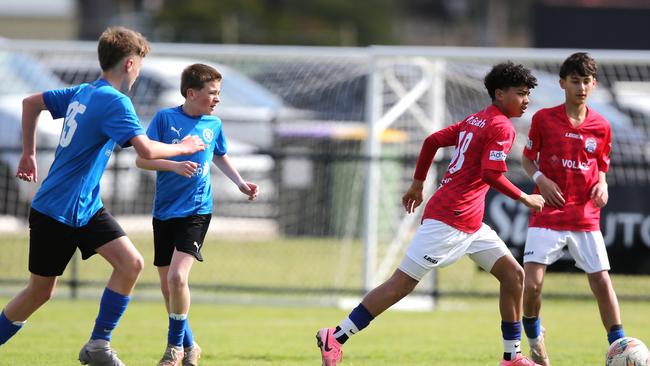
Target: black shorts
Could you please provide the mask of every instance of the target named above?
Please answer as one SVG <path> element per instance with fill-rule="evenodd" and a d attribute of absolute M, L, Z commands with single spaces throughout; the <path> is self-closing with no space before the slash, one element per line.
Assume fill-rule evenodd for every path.
<path fill-rule="evenodd" d="M 31 273 L 43 276 L 61 276 L 77 248 L 79 248 L 83 259 L 87 259 L 96 253 L 96 249 L 113 240 L 126 235 L 121 227 L 108 211 L 102 208 L 93 216 L 85 226 L 75 228 L 60 222 L 46 215 L 31 208 L 29 218 L 30 235 L 29 268 Z"/>
<path fill-rule="evenodd" d="M 163 220 L 153 218 L 154 246 L 154 266 L 161 267 L 170 265 L 174 250 L 190 254 L 194 256 L 198 261 L 204 261 L 200 251 L 202 246 L 211 220 L 211 214 L 197 214 L 186 217 Z"/>

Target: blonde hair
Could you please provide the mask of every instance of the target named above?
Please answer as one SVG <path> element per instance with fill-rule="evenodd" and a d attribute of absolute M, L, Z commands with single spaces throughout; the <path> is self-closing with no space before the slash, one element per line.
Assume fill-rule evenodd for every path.
<path fill-rule="evenodd" d="M 103 71 L 109 70 L 125 57 L 133 55 L 144 57 L 149 53 L 150 49 L 149 43 L 144 36 L 140 33 L 121 26 L 107 28 L 102 34 L 99 39 L 98 46 L 98 55 L 100 66 Z"/>

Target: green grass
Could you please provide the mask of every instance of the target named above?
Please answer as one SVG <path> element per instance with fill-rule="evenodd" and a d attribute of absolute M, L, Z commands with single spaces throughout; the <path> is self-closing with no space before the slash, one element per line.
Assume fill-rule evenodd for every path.
<path fill-rule="evenodd" d="M 389 311 L 346 345 L 344 365 L 468 365 L 496 365 L 502 349 L 496 293 L 499 286 L 492 276 L 480 270 L 468 259 L 439 271 L 439 288 L 444 292 L 478 292 L 495 294 L 487 299 L 456 299 L 444 297 L 436 311 L 415 313 Z M 204 349 L 203 365 L 319 365 L 319 356 L 314 341 L 314 333 L 319 327 L 335 325 L 347 315 L 346 311 L 323 307 L 227 305 L 223 302 L 251 299 L 252 295 L 213 292 L 207 297 L 219 303 L 193 303 L 191 316 L 194 333 Z M 272 286 L 359 288 L 361 280 L 361 245 L 357 242 L 309 239 L 290 239 L 262 240 L 258 238 L 229 239 L 210 237 L 202 249 L 206 262 L 194 265 L 190 281 L 194 284 L 223 285 Z M 75 365 L 78 349 L 88 338 L 96 313 L 101 285 L 83 293 L 83 299 L 78 301 L 65 300 L 65 291 L 33 316 L 18 336 L 0 349 L 0 365 Z M 166 316 L 156 288 L 158 277 L 152 265 L 152 247 L 150 235 L 132 237 L 148 264 L 139 283 L 153 285 L 153 291 L 138 287 L 135 298 L 115 334 L 114 346 L 129 366 L 154 365 L 162 354 L 166 339 Z M 543 307 L 543 319 L 549 335 L 547 343 L 554 365 L 602 365 L 607 345 L 595 302 L 591 300 L 559 300 L 546 298 Z M 25 235 L 7 235 L 0 238 L 0 279 L 24 280 L 29 276 L 26 269 L 28 241 Z M 650 342 L 650 302 L 623 300 L 621 304 L 623 320 L 627 334 Z M 585 295 L 590 293 L 584 274 L 549 273 L 545 283 L 545 294 Z M 646 276 L 612 276 L 619 296 L 650 295 L 650 278 Z M 98 257 L 79 264 L 78 270 L 82 280 L 104 281 L 110 272 L 109 266 Z M 289 297 L 296 304 L 318 302 L 313 296 L 297 296 Z M 269 293 L 266 298 L 255 298 L 254 304 L 276 303 Z M 142 293 L 156 294 L 153 301 L 144 301 Z M 18 289 L 4 287 L 4 294 L 13 294 Z M 194 291 L 197 298 L 208 291 Z M 3 307 L 9 298 L 0 298 Z M 70 270 L 63 277 L 70 278 Z"/>
<path fill-rule="evenodd" d="M 483 299 L 462 301 L 444 300 L 436 311 L 419 313 L 389 311 L 374 321 L 369 327 L 346 344 L 343 365 L 404 366 L 427 365 L 496 365 L 502 349 L 496 300 Z M 204 350 L 202 365 L 248 366 L 253 365 L 319 365 L 319 354 L 314 341 L 316 328 L 337 324 L 348 312 L 329 308 L 302 308 L 196 304 L 192 306 L 191 319 L 195 337 Z M 76 364 L 77 351 L 87 339 L 96 314 L 97 302 L 88 300 L 53 300 L 33 315 L 25 329 L 0 349 L 0 365 L 30 365 L 67 366 Z M 604 331 L 599 321 L 595 304 L 590 301 L 551 300 L 544 303 L 544 322 L 548 330 L 547 345 L 554 365 L 602 365 L 607 346 Z M 154 365 L 162 354 L 166 340 L 166 321 L 162 303 L 134 301 L 123 318 L 112 343 L 124 361 L 130 366 Z M 647 303 L 632 302 L 621 304 L 628 335 L 650 341 L 650 320 Z M 8 300 L 4 297 L 0 301 L 3 305 Z"/>

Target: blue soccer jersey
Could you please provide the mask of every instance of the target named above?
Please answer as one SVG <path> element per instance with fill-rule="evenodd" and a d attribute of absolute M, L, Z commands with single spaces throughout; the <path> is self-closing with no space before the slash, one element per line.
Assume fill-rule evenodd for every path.
<path fill-rule="evenodd" d="M 59 144 L 56 150 L 54 160 L 47 177 L 32 201 L 32 208 L 70 226 L 77 227 L 84 226 L 103 205 L 101 200 L 99 183 L 116 143 L 124 147 L 129 145 L 130 138 L 146 133 L 140 124 L 132 103 L 128 97 L 111 86 L 106 80 L 101 79 L 89 84 L 83 84 L 68 88 L 48 91 L 42 94 L 47 108 L 55 119 L 65 117 Z"/>
<path fill-rule="evenodd" d="M 210 167 L 214 155 L 225 155 L 227 151 L 227 142 L 223 133 L 220 119 L 214 116 L 208 115 L 193 117 L 186 114 L 180 106 L 173 108 L 163 109 L 156 114 L 147 130 L 147 134 L 150 139 L 166 143 L 179 143 L 186 135 L 197 135 L 201 137 L 206 146 L 206 150 L 187 156 L 180 156 L 169 158 L 175 161 L 192 161 L 200 164 L 197 171 L 190 179 L 170 171 L 157 171 L 156 189 L 154 201 L 153 216 L 160 220 L 166 220 L 171 218 L 186 217 L 195 214 L 208 214 L 212 212 L 212 187 L 210 179 Z"/>

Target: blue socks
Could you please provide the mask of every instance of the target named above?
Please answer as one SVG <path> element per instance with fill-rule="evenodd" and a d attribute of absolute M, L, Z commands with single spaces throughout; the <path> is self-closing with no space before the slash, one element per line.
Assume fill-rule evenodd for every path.
<path fill-rule="evenodd" d="M 91 339 L 102 339 L 107 341 L 111 341 L 112 332 L 117 325 L 127 306 L 130 300 L 129 296 L 122 295 L 106 287 L 101 298 L 99 312 L 91 335 Z"/>
<path fill-rule="evenodd" d="M 8 341 L 12 337 L 22 328 L 24 322 L 13 322 L 6 318 L 6 317 L 3 311 L 0 315 L 0 345 L 2 345 Z"/>
<path fill-rule="evenodd" d="M 625 336 L 625 334 L 623 328 L 621 324 L 618 324 L 611 327 L 607 335 L 608 337 L 608 341 L 610 345 L 617 340 Z"/>
<path fill-rule="evenodd" d="M 171 313 L 169 316 L 168 341 L 168 344 L 174 346 L 179 347 L 183 346 L 184 335 L 187 324 L 187 314 L 175 314 Z"/>
<path fill-rule="evenodd" d="M 340 325 L 335 328 L 334 336 L 340 344 L 344 344 L 349 337 L 367 327 L 374 317 L 361 303 L 356 308 L 352 310 L 348 317 L 342 321 Z"/>
<path fill-rule="evenodd" d="M 189 324 L 189 319 L 187 319 L 185 328 L 184 333 L 183 342 L 183 347 L 186 348 L 192 347 L 194 344 L 193 334 Z"/>
<path fill-rule="evenodd" d="M 521 322 L 509 322 L 501 321 L 501 327 L 504 345 L 504 360 L 513 360 L 516 356 L 516 354 L 521 352 Z"/>
<path fill-rule="evenodd" d="M 537 338 L 541 333 L 541 321 L 539 317 L 523 317 L 523 325 L 527 338 L 532 339 Z"/>

